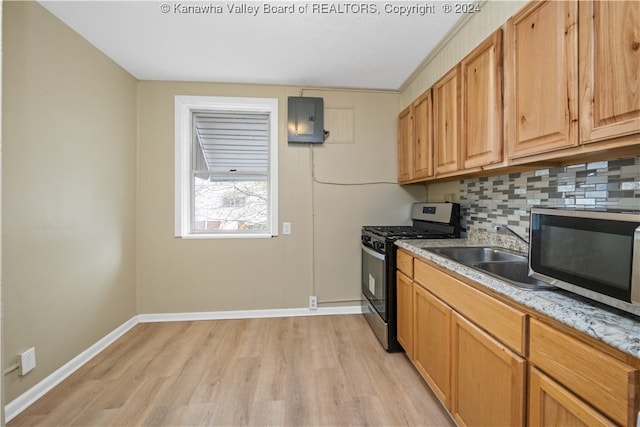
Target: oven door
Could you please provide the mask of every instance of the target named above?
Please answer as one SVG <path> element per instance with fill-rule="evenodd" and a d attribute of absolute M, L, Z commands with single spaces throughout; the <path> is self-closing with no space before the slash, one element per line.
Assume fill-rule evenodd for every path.
<path fill-rule="evenodd" d="M 387 256 L 361 244 L 362 252 L 361 286 L 363 295 L 368 299 L 370 303 L 385 322 L 389 321 L 386 307 L 387 299 L 387 285 L 386 268 Z"/>

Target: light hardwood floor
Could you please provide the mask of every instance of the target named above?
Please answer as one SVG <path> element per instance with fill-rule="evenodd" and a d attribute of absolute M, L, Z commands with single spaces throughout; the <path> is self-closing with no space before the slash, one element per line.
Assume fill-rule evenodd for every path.
<path fill-rule="evenodd" d="M 303 317 L 139 324 L 7 425 L 11 427 L 43 425 L 88 426 L 160 425 L 169 426 L 221 425 L 230 426 L 365 426 L 452 426 L 452 421 L 403 353 L 388 354 L 384 351 L 361 315 Z"/>

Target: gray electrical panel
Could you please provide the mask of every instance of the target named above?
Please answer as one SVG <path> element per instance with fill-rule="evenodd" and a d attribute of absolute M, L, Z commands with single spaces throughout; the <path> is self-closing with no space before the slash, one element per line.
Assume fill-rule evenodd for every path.
<path fill-rule="evenodd" d="M 293 143 L 323 143 L 325 138 L 323 126 L 324 112 L 323 99 L 311 97 L 288 97 L 288 142 Z"/>

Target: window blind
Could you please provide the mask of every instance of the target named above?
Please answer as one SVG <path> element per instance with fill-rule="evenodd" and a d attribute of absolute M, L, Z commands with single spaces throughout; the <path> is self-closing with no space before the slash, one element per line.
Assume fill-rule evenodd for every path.
<path fill-rule="evenodd" d="M 226 111 L 214 112 L 193 112 L 194 139 L 193 162 L 194 173 L 201 175 L 205 172 L 209 175 L 209 179 L 237 179 L 242 175 L 244 178 L 262 176 L 266 179 L 268 175 L 269 161 L 269 114 L 237 111 Z"/>

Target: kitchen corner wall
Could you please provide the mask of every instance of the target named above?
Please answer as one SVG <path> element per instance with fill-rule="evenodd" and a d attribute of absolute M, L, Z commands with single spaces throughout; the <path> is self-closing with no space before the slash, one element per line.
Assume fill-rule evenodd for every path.
<path fill-rule="evenodd" d="M 464 223 L 470 234 L 496 224 L 507 225 L 522 236 L 528 235 L 530 208 L 541 207 L 598 210 L 610 209 L 640 212 L 640 157 L 615 160 L 595 162 L 491 177 L 468 179 L 459 182 L 459 193 Z"/>
<path fill-rule="evenodd" d="M 177 82 L 139 82 L 36 2 L 3 2 L 2 242 L 3 353 L 6 367 L 21 352 L 36 346 L 37 369 L 22 377 L 13 372 L 4 378 L 7 404 L 136 314 L 239 310 L 302 308 L 308 305 L 308 296 L 315 293 L 321 306 L 360 303 L 360 229 L 362 225 L 409 223 L 411 203 L 426 200 L 424 185 L 404 186 L 395 185 L 398 92 L 301 89 L 297 87 Z M 279 100 L 279 219 L 292 223 L 292 235 L 266 239 L 180 239 L 173 237 L 174 141 L 174 95 L 274 97 Z M 319 146 L 286 143 L 287 96 L 323 96 L 328 111 L 326 129 L 333 132 L 331 140 Z M 348 127 L 341 120 L 349 116 Z"/>
<path fill-rule="evenodd" d="M 93 46 L 35 2 L 27 1 L 3 2 L 2 137 L 2 314 L 4 364 L 3 369 L 13 364 L 18 354 L 35 346 L 37 367 L 24 377 L 14 371 L 5 376 L 5 403 L 10 402 L 135 315 L 135 195 L 136 117 L 136 80 Z"/>
<path fill-rule="evenodd" d="M 308 296 L 316 294 L 321 307 L 343 304 L 360 305 L 360 228 L 367 224 L 397 224 L 410 222 L 410 204 L 425 199 L 425 186 L 400 186 L 396 185 L 396 121 L 398 94 L 394 92 L 332 90 L 312 90 L 283 86 L 143 81 L 139 85 L 138 194 L 137 205 L 137 313 L 160 313 L 302 308 L 308 306 Z M 292 234 L 266 239 L 181 239 L 173 236 L 174 187 L 174 99 L 176 95 L 228 96 L 277 98 L 279 103 L 279 221 L 292 223 Z M 325 129 L 331 132 L 329 140 L 321 145 L 287 144 L 287 96 L 305 95 L 323 97 L 326 114 Z"/>

